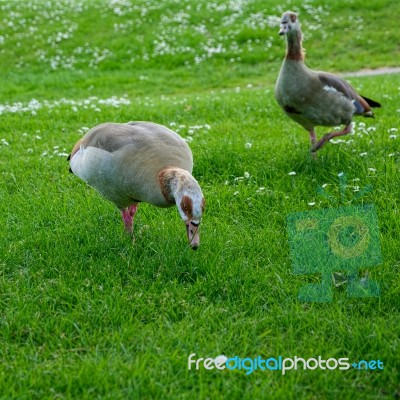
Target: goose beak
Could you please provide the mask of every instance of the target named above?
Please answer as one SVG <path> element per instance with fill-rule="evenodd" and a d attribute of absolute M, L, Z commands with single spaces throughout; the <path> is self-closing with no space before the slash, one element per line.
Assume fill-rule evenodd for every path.
<path fill-rule="evenodd" d="M 187 234 L 189 242 L 190 247 L 194 250 L 197 250 L 200 244 L 199 231 L 199 224 L 191 222 L 186 223 Z"/>
<path fill-rule="evenodd" d="M 279 32 L 278 32 L 280 36 L 285 35 L 288 31 L 288 24 L 282 24 L 281 23 L 280 28 Z"/>

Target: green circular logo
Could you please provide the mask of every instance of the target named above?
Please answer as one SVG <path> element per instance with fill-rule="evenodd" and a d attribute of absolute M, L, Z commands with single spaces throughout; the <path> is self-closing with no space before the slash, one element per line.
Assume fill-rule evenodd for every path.
<path fill-rule="evenodd" d="M 367 249 L 370 239 L 369 229 L 362 218 L 355 216 L 342 216 L 335 219 L 328 231 L 328 241 L 333 253 L 338 256 L 345 259 L 359 257 Z"/>

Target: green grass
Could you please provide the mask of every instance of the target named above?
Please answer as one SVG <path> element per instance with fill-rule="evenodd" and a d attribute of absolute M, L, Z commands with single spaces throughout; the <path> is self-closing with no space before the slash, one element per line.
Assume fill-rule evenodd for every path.
<path fill-rule="evenodd" d="M 383 103 L 373 119 L 357 119 L 354 134 L 343 143 L 326 145 L 315 162 L 309 155 L 307 132 L 284 116 L 273 98 L 273 87 L 284 52 L 284 42 L 277 35 L 277 26 L 260 23 L 288 8 L 301 11 L 308 65 L 314 68 L 335 71 L 351 71 L 369 67 L 398 66 L 400 51 L 395 1 L 347 2 L 281 2 L 131 1 L 112 2 L 0 2 L 1 35 L 0 96 L 0 225 L 0 398 L 37 399 L 166 399 L 272 398 L 277 399 L 399 398 L 400 231 L 399 124 L 400 74 L 350 79 L 353 85 L 365 95 Z M 201 228 L 201 248 L 195 253 L 186 244 L 185 229 L 176 210 L 140 205 L 134 228 L 137 241 L 133 244 L 123 230 L 118 210 L 69 172 L 65 155 L 82 134 L 81 128 L 107 121 L 151 120 L 177 129 L 183 137 L 193 137 L 190 143 L 195 159 L 194 173 L 206 196 L 206 211 Z M 291 264 L 286 219 L 289 213 L 337 206 L 316 192 L 325 183 L 327 192 L 340 201 L 338 173 L 348 176 L 345 205 L 364 187 L 372 184 L 373 190 L 352 204 L 375 204 L 378 213 L 383 263 L 368 269 L 370 278 L 380 283 L 380 298 L 347 298 L 345 286 L 335 289 L 333 303 L 301 303 L 296 296 L 304 284 L 319 282 L 319 274 L 295 275 Z M 377 359 L 384 361 L 384 371 L 288 371 L 284 377 L 279 371 L 256 371 L 246 376 L 245 371 L 187 370 L 187 359 L 192 352 L 199 357 L 231 356 L 250 357 L 348 357 L 351 361 Z M 48 57 L 77 57 L 73 69 L 62 65 L 52 69 L 49 61 L 39 61 L 40 50 Z M 222 44 L 228 49 L 196 64 L 194 58 L 203 53 L 208 39 L 212 45 Z M 131 102 L 114 107 L 94 100 L 85 105 L 83 101 L 91 96 L 125 98 Z M 27 106 L 32 99 L 51 104 L 34 111 L 12 111 L 2 106 Z M 113 53 L 95 66 L 93 53 L 76 52 L 78 46 L 102 53 L 105 48 Z M 161 34 L 171 46 L 166 55 L 152 54 Z M 71 37 L 55 43 L 54 35 L 73 26 Z M 54 104 L 62 99 L 73 100 L 76 104 Z M 181 19 L 177 22 L 170 19 L 182 9 Z M 113 24 L 122 24 L 125 28 L 116 32 Z M 197 33 L 203 24 L 206 34 Z M 320 137 L 327 129 L 317 128 Z"/>

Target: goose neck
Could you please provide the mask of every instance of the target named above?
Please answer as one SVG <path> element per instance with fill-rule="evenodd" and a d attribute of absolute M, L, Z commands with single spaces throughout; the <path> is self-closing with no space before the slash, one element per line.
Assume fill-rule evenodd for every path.
<path fill-rule="evenodd" d="M 287 34 L 287 44 L 286 59 L 297 61 L 303 61 L 304 59 L 304 53 L 302 45 L 302 32 L 299 30 L 294 30 Z"/>

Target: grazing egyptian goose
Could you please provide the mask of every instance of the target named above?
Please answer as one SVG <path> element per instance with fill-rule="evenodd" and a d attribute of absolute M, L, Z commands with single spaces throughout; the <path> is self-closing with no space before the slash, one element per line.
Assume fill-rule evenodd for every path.
<path fill-rule="evenodd" d="M 287 45 L 286 57 L 283 62 L 275 88 L 275 96 L 279 104 L 286 114 L 309 131 L 311 144 L 311 151 L 314 155 L 326 142 L 335 137 L 345 135 L 351 132 L 351 123 L 353 115 L 361 115 L 367 117 L 373 117 L 372 107 L 381 107 L 379 103 L 365 97 L 360 96 L 349 83 L 334 75 L 309 69 L 304 63 L 304 54 L 302 46 L 302 33 L 298 17 L 296 13 L 288 11 L 283 14 L 279 31 L 279 35 L 286 35 Z M 344 130 L 327 133 L 318 142 L 316 139 L 315 126 L 337 126 L 345 124 Z"/>
<path fill-rule="evenodd" d="M 169 207 L 176 204 L 181 217 L 186 225 L 188 239 L 191 247 L 196 250 L 199 245 L 199 227 L 203 214 L 205 201 L 200 186 L 191 174 L 193 165 L 192 153 L 188 145 L 178 134 L 163 126 L 148 122 L 130 122 L 125 124 L 119 123 L 105 123 L 94 127 L 76 143 L 69 157 L 70 163 L 70 171 L 94 188 L 104 197 L 116 205 L 121 211 L 122 217 L 126 230 L 132 234 L 133 220 L 137 210 L 138 203 L 145 202 L 158 207 Z"/>

